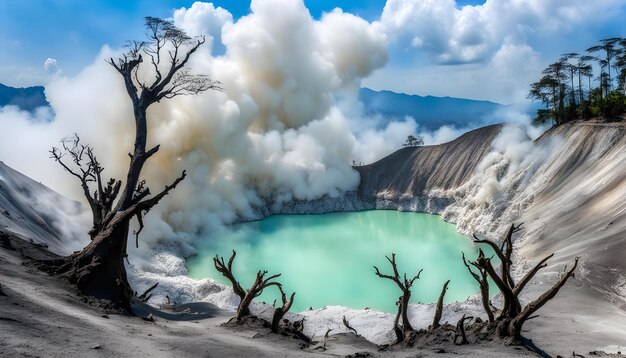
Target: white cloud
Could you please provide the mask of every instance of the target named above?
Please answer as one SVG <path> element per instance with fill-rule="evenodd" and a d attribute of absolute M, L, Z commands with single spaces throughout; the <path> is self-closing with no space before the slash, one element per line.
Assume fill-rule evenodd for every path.
<path fill-rule="evenodd" d="M 47 73 L 52 74 L 57 72 L 58 70 L 58 64 L 56 59 L 52 58 L 47 58 L 44 63 L 44 68 Z"/>
<path fill-rule="evenodd" d="M 233 22 L 233 17 L 228 11 L 220 7 L 215 7 L 212 3 L 198 2 L 194 2 L 190 8 L 183 7 L 174 11 L 173 17 L 175 25 L 182 29 L 192 36 L 206 36 L 207 40 L 206 46 L 211 49 L 217 44 L 221 45 L 221 31 L 224 24 Z"/>
<path fill-rule="evenodd" d="M 365 80 L 364 84 L 375 89 L 386 89 L 409 93 L 491 100 L 507 104 L 527 103 L 526 95 L 529 84 L 537 79 L 544 67 L 562 53 L 574 51 L 582 51 L 598 40 L 589 33 L 599 33 L 598 27 L 613 23 L 615 28 L 623 28 L 624 0 L 487 0 L 484 4 L 459 7 L 455 0 L 388 0 L 376 25 L 381 27 L 390 40 L 390 65 Z"/>
<path fill-rule="evenodd" d="M 493 54 L 506 42 L 524 44 L 529 36 L 546 32 L 569 31 L 575 27 L 591 23 L 598 23 L 611 14 L 611 10 L 623 5 L 623 1 L 617 0 L 590 1 L 584 0 L 488 0 L 481 5 L 457 7 L 456 0 L 388 0 L 381 15 L 380 22 L 390 37 L 401 43 L 405 43 L 430 53 L 439 64 L 452 64 L 488 61 Z"/>

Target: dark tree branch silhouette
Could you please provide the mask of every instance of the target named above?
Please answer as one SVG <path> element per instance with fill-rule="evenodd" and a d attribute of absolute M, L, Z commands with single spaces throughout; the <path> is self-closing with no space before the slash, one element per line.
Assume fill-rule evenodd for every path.
<path fill-rule="evenodd" d="M 456 329 L 455 333 L 454 340 L 453 339 L 454 344 L 463 345 L 470 343 L 468 342 L 465 330 L 465 322 L 470 320 L 474 318 L 471 316 L 467 316 L 464 314 L 458 321 L 456 325 Z M 457 341 L 460 336 L 461 340 L 458 344 Z"/>
<path fill-rule="evenodd" d="M 279 333 L 280 323 L 285 314 L 289 311 L 294 301 L 295 293 L 294 291 L 288 300 L 287 297 L 280 284 L 278 286 L 281 294 L 282 306 L 275 309 L 272 320 L 271 329 L 273 333 Z"/>
<path fill-rule="evenodd" d="M 559 290 L 574 273 L 578 263 L 578 258 L 576 258 L 571 268 L 562 274 L 557 283 L 533 301 L 522 307 L 519 297 L 523 290 L 530 281 L 542 268 L 546 267 L 546 263 L 554 254 L 550 254 L 541 260 L 516 284 L 511 277 L 512 263 L 511 258 L 513 250 L 512 234 L 520 230 L 521 224 L 517 226 L 511 225 L 503 242 L 499 245 L 490 240 L 475 238 L 475 242 L 487 244 L 492 247 L 501 261 L 501 272 L 497 273 L 490 259 L 481 254 L 473 265 L 481 271 L 485 271 L 495 283 L 503 296 L 504 302 L 503 307 L 495 321 L 498 335 L 520 339 L 522 326 L 532 315 L 556 295 Z"/>
<path fill-rule="evenodd" d="M 402 318 L 402 327 L 400 330 L 402 333 L 402 337 L 398 336 L 398 340 L 403 340 L 406 333 L 414 330 L 409 321 L 408 316 L 408 307 L 411 294 L 411 288 L 415 280 L 419 279 L 420 275 L 423 270 L 419 270 L 418 274 L 409 279 L 405 273 L 402 278 L 399 273 L 395 258 L 395 253 L 392 253 L 391 258 L 385 256 L 391 265 L 393 270 L 393 275 L 382 274 L 376 266 L 374 265 L 375 273 L 378 277 L 392 280 L 402 290 L 402 296 L 400 296 L 398 303 L 398 316 L 394 325 L 394 330 L 397 332 L 399 328 L 398 325 L 398 317 Z"/>
<path fill-rule="evenodd" d="M 356 329 L 351 326 L 349 322 L 344 315 L 342 319 L 342 321 L 344 325 L 348 330 L 353 332 L 356 335 L 358 335 L 358 333 Z"/>
<path fill-rule="evenodd" d="M 440 321 L 442 316 L 443 308 L 443 303 L 450 279 L 444 283 L 444 284 L 436 305 L 436 308 L 432 324 L 431 323 L 430 329 L 433 330 L 439 327 L 440 327 Z"/>
<path fill-rule="evenodd" d="M 63 150 L 56 148 L 51 149 L 51 157 L 72 175 L 78 179 L 92 211 L 93 226 L 89 234 L 93 240 L 83 250 L 63 259 L 46 262 L 50 270 L 67 278 L 76 285 L 84 295 L 107 300 L 117 307 L 128 310 L 133 293 L 127 279 L 124 260 L 127 256 L 127 244 L 130 220 L 135 216 L 140 223 L 135 238 L 138 246 L 138 235 L 143 227 L 142 217 L 186 177 L 185 171 L 163 190 L 152 196 L 149 189 L 140 177 L 145 162 L 159 150 L 159 144 L 147 150 L 148 133 L 147 110 L 154 103 L 181 95 L 193 95 L 212 89 L 221 91 L 220 84 L 203 75 L 193 75 L 185 68 L 190 58 L 205 41 L 203 37 L 192 39 L 170 21 L 146 16 L 147 41 L 134 41 L 129 43 L 124 54 L 115 61 L 112 57 L 108 62 L 121 76 L 132 104 L 136 132 L 133 152 L 129 154 L 130 160 L 125 183 L 112 179 L 105 184 L 101 178 L 103 169 L 90 146 L 81 144 L 78 136 L 69 141 L 63 141 Z M 142 68 L 144 55 L 149 57 L 154 79 L 144 78 Z M 97 186 L 92 194 L 91 184 Z M 68 162 L 63 157 L 70 157 Z"/>
<path fill-rule="evenodd" d="M 494 314 L 492 310 L 491 305 L 489 293 L 489 287 L 488 274 L 485 269 L 479 266 L 476 261 L 472 262 L 466 259 L 464 253 L 462 253 L 462 259 L 465 265 L 469 272 L 472 276 L 478 283 L 480 288 L 481 294 L 481 298 L 483 307 L 488 317 L 489 322 L 494 322 Z M 482 249 L 480 249 L 478 259 L 485 258 L 484 253 Z M 477 274 L 472 268 L 472 266 L 479 272 Z"/>
<path fill-rule="evenodd" d="M 76 133 L 72 138 L 68 138 L 61 141 L 62 149 L 54 147 L 50 150 L 50 154 L 51 158 L 58 162 L 62 167 L 79 181 L 85 197 L 90 207 L 92 214 L 92 229 L 88 232 L 92 240 L 101 229 L 103 224 L 103 220 L 110 214 L 113 204 L 119 193 L 121 185 L 121 181 L 111 178 L 105 185 L 102 180 L 101 174 L 104 169 L 96 157 L 93 147 L 86 145 L 80 143 L 80 138 Z M 96 188 L 92 194 L 90 184 L 95 183 Z M 64 160 L 64 157 L 69 157 L 69 162 Z"/>
<path fill-rule="evenodd" d="M 224 258 L 217 255 L 213 258 L 216 269 L 230 281 L 233 286 L 233 290 L 240 298 L 240 303 L 239 303 L 236 315 L 236 320 L 239 322 L 245 317 L 250 315 L 249 307 L 253 299 L 261 295 L 263 290 L 271 286 L 278 286 L 284 296 L 281 284 L 274 280 L 282 275 L 280 274 L 272 275 L 266 278 L 267 271 L 258 271 L 254 282 L 248 291 L 244 290 L 235 277 L 232 270 L 232 264 L 237 252 L 234 251 L 227 264 L 225 264 Z M 293 293 L 290 300 L 283 302 L 283 308 L 289 309 L 292 303 L 295 293 Z M 288 304 L 288 307 L 284 306 Z"/>

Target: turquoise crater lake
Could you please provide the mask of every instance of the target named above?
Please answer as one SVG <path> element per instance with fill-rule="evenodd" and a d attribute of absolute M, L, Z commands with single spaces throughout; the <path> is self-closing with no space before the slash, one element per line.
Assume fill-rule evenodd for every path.
<path fill-rule="evenodd" d="M 461 252 L 473 260 L 478 256 L 478 246 L 456 231 L 455 225 L 445 222 L 439 216 L 421 213 L 376 210 L 371 211 L 314 215 L 277 215 L 258 221 L 238 224 L 213 234 L 196 244 L 198 255 L 188 259 L 187 264 L 191 277 L 200 279 L 209 277 L 225 284 L 230 283 L 214 269 L 212 258 L 217 254 L 228 260 L 233 249 L 238 252 L 233 267 L 235 274 L 244 288 L 249 288 L 259 269 L 267 270 L 268 274 L 283 273 L 279 279 L 287 293 L 297 292 L 292 311 L 302 311 L 311 307 L 318 308 L 328 305 L 342 305 L 357 309 L 368 307 L 395 314 L 395 302 L 401 293 L 392 281 L 375 276 L 373 266 L 377 265 L 383 274 L 392 273 L 391 267 L 384 256 L 395 252 L 400 274 L 414 275 L 422 268 L 421 278 L 413 284 L 412 302 L 436 302 L 445 281 L 451 279 L 446 297 L 446 302 L 464 300 L 480 291 L 478 285 L 469 274 L 461 259 Z M 257 299 L 271 303 L 281 295 L 273 286 Z M 491 251 L 484 249 L 489 256 Z"/>

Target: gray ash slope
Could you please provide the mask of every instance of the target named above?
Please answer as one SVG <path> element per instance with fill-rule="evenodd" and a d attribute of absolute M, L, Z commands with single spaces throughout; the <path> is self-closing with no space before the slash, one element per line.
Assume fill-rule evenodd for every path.
<path fill-rule="evenodd" d="M 431 146 L 405 147 L 374 163 L 356 168 L 360 175 L 359 195 L 363 197 L 380 196 L 395 198 L 408 195 L 413 196 L 420 196 L 432 189 L 452 189 L 460 186 L 473 176 L 477 166 L 485 155 L 491 150 L 491 143 L 501 130 L 503 126 L 499 124 L 480 128 L 469 132 L 450 142 L 444 144 Z"/>
<path fill-rule="evenodd" d="M 71 248 L 79 248 L 73 243 L 74 230 L 81 228 L 81 224 L 76 222 L 82 209 L 79 203 L 69 200 L 46 186 L 11 168 L 0 161 L 0 228 L 8 230 L 36 243 L 41 243 L 49 246 L 51 251 L 61 254 L 71 252 Z"/>

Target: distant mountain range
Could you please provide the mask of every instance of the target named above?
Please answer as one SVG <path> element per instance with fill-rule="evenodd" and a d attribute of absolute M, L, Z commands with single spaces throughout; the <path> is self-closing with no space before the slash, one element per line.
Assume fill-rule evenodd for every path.
<path fill-rule="evenodd" d="M 359 95 L 360 100 L 364 103 L 366 114 L 371 115 L 380 114 L 383 119 L 379 125 L 383 128 L 389 121 L 401 120 L 408 116 L 413 117 L 422 129 L 433 130 L 445 125 L 449 125 L 465 128 L 494 123 L 495 119 L 489 116 L 497 110 L 506 107 L 497 103 L 448 97 L 441 97 L 410 95 L 388 91 L 376 91 L 366 88 L 361 88 Z M 49 105 L 44 95 L 44 87 L 38 86 L 23 88 L 15 88 L 0 84 L 0 106 L 13 105 L 27 111 L 32 111 L 37 107 Z"/>
<path fill-rule="evenodd" d="M 388 91 L 376 91 L 366 88 L 361 88 L 359 96 L 365 107 L 366 113 L 370 115 L 381 114 L 386 120 L 380 125 L 385 125 L 388 121 L 403 119 L 407 116 L 412 116 L 422 128 L 432 130 L 439 128 L 444 125 L 450 125 L 464 128 L 496 123 L 498 119 L 490 116 L 497 110 L 507 107 L 493 102 L 446 97 L 441 97 L 410 95 Z"/>
<path fill-rule="evenodd" d="M 36 108 L 42 106 L 48 106 L 49 104 L 45 98 L 44 87 L 40 86 L 21 88 L 15 88 L 0 84 L 0 106 L 10 105 L 14 105 L 26 111 L 32 111 Z"/>

